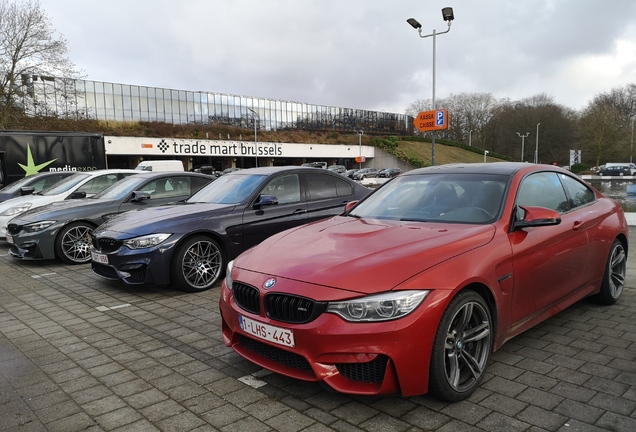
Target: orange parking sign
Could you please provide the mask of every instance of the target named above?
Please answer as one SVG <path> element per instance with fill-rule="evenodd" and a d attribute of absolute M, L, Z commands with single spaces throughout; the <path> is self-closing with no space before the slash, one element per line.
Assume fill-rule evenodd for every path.
<path fill-rule="evenodd" d="M 423 132 L 429 131 L 444 130 L 449 128 L 450 119 L 447 110 L 442 108 L 442 109 L 433 110 L 420 112 L 413 122 L 414 126 L 419 130 Z"/>

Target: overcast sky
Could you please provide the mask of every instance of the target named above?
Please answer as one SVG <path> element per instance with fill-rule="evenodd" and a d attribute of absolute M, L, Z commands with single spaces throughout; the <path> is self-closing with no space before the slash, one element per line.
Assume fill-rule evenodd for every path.
<path fill-rule="evenodd" d="M 208 91 L 345 107 L 402 113 L 413 101 L 432 98 L 433 37 L 423 38 L 405 20 L 413 16 L 422 24 L 423 35 L 447 30 L 447 24 L 442 20 L 441 8 L 451 6 L 456 14 L 450 32 L 436 37 L 436 99 L 462 93 L 491 93 L 497 98 L 520 100 L 543 92 L 565 107 L 581 110 L 595 95 L 636 82 L 636 1 L 632 0 L 315 0 L 90 0 L 39 0 L 54 27 L 68 42 L 69 58 L 89 80 L 197 91 Z"/>

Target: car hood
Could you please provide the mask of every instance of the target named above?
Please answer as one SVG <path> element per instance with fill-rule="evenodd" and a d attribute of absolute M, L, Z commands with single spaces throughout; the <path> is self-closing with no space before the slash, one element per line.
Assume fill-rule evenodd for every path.
<path fill-rule="evenodd" d="M 44 220 L 69 220 L 81 215 L 91 214 L 102 209 L 107 213 L 109 207 L 116 203 L 115 212 L 120 205 L 112 200 L 94 199 L 90 198 L 88 199 L 74 199 L 55 202 L 42 206 L 30 209 L 16 217 L 13 221 L 21 224 L 41 221 Z"/>
<path fill-rule="evenodd" d="M 192 230 L 196 225 L 196 221 L 228 213 L 235 208 L 235 205 L 212 204 L 202 203 L 180 203 L 160 206 L 122 213 L 100 226 L 97 235 L 118 238 L 122 237 L 129 238 L 152 233 L 167 232 L 186 232 Z"/>
<path fill-rule="evenodd" d="M 393 221 L 336 216 L 336 217 L 283 232 L 270 238 L 239 256 L 234 263 L 236 267 L 272 276 L 279 277 L 358 292 L 371 293 L 387 291 L 415 275 L 451 258 L 489 243 L 495 234 L 495 227 L 491 225 L 447 224 Z"/>
<path fill-rule="evenodd" d="M 48 204 L 52 202 L 63 200 L 67 195 L 54 195 L 48 196 L 32 194 L 33 195 L 28 195 L 15 197 L 0 203 L 0 212 L 19 205 L 29 202 L 33 204 L 32 207 L 37 207 Z"/>

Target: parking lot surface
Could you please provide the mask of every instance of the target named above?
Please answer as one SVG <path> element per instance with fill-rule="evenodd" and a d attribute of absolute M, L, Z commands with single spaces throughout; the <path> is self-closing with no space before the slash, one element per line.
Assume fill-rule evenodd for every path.
<path fill-rule="evenodd" d="M 586 299 L 511 341 L 492 356 L 485 381 L 469 400 L 449 405 L 428 396 L 405 398 L 399 396 L 361 397 L 338 394 L 313 383 L 302 382 L 265 371 L 243 360 L 222 343 L 218 308 L 219 288 L 201 293 L 182 293 L 170 287 L 131 287 L 103 280 L 93 274 L 89 266 L 67 266 L 57 262 L 20 262 L 7 256 L 8 246 L 0 240 L 0 431 L 400 431 L 636 431 L 636 251 L 630 247 L 627 287 L 616 306 L 599 306 Z M 632 228 L 631 245 L 636 245 L 636 228 Z"/>

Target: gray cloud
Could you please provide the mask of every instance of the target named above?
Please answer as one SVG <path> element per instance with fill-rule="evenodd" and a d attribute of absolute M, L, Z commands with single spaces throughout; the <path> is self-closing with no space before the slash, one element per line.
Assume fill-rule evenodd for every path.
<path fill-rule="evenodd" d="M 413 16 L 421 22 L 425 33 L 446 31 L 440 8 L 452 5 L 456 18 L 449 33 L 436 38 L 437 98 L 465 92 L 485 92 L 515 100 L 541 93 L 552 95 L 557 103 L 579 110 L 598 93 L 636 81 L 636 4 L 631 0 L 613 0 L 610 4 L 587 0 L 533 0 L 518 2 L 496 0 L 468 1 L 364 0 L 188 0 L 176 1 L 93 0 L 90 7 L 78 0 L 40 0 L 51 20 L 54 27 L 68 39 L 70 59 L 87 74 L 87 79 L 190 90 L 200 90 L 401 113 L 413 101 L 432 97 L 432 38 L 421 39 L 405 20 Z"/>

